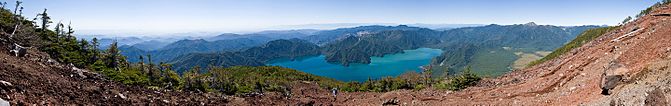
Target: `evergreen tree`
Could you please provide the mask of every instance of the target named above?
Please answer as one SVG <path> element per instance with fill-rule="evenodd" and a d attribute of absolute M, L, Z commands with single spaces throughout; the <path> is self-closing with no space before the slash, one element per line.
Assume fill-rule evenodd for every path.
<path fill-rule="evenodd" d="M 74 30 L 71 25 L 71 22 L 70 22 L 67 27 L 67 32 L 65 32 L 65 35 L 68 35 L 66 37 L 68 40 L 73 39 L 74 39 L 73 33 L 74 35 Z"/>
<path fill-rule="evenodd" d="M 63 30 L 62 28 L 63 24 L 60 22 L 58 22 L 55 27 L 54 30 L 56 34 L 56 37 L 55 42 L 60 42 L 62 38 L 62 34 Z"/>
<path fill-rule="evenodd" d="M 52 23 L 51 19 L 48 15 L 47 13 L 47 9 L 44 9 L 43 13 L 37 15 L 40 17 L 41 21 L 41 28 L 43 33 L 47 31 L 48 30 L 47 28 L 49 25 L 48 24 Z"/>
<path fill-rule="evenodd" d="M 119 58 L 119 51 L 117 47 L 117 41 L 113 42 L 107 50 L 107 57 L 106 59 L 107 67 L 114 68 L 117 70 L 118 70 Z"/>
<path fill-rule="evenodd" d="M 93 48 L 91 49 L 95 50 L 98 50 L 99 43 L 97 38 L 93 38 L 91 44 L 92 42 L 92 46 Z"/>
<path fill-rule="evenodd" d="M 89 42 L 83 39 L 82 39 L 78 42 L 79 44 L 79 46 L 81 50 L 80 52 L 82 52 L 82 54 L 87 54 L 90 52 L 88 51 L 90 48 L 90 44 L 88 43 Z"/>
<path fill-rule="evenodd" d="M 140 55 L 139 58 L 140 61 L 138 62 L 140 69 L 140 70 L 143 74 L 147 74 L 146 73 L 144 69 L 144 59 L 142 55 Z"/>
<path fill-rule="evenodd" d="M 99 43 L 97 39 L 98 38 L 93 38 L 91 42 L 90 48 L 89 51 L 91 55 L 89 59 L 90 59 L 89 61 L 95 62 L 99 59 L 100 55 L 100 52 L 98 50 Z"/>
<path fill-rule="evenodd" d="M 632 18 L 633 17 L 629 16 L 628 17 L 624 19 L 622 23 L 623 25 L 629 22 Z"/>
<path fill-rule="evenodd" d="M 153 69 L 154 67 L 154 65 L 152 61 L 151 56 L 150 54 L 147 54 L 148 61 L 149 65 L 148 68 L 148 72 L 147 72 L 150 82 L 154 82 L 156 79 L 155 74 L 156 74 Z"/>

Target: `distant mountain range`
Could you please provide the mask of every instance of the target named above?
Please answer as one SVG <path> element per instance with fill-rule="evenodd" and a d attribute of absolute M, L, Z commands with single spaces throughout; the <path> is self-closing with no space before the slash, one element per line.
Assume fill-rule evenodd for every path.
<path fill-rule="evenodd" d="M 331 23 L 329 24 L 311 24 L 291 25 L 287 25 L 277 26 L 266 28 L 267 29 L 283 30 L 304 29 L 312 29 L 327 30 L 331 30 L 341 28 L 349 28 L 361 26 L 392 26 L 405 25 L 409 26 L 427 28 L 435 30 L 454 29 L 452 28 L 470 27 L 483 26 L 487 24 L 431 24 L 419 23 L 409 24 L 387 23 Z"/>
<path fill-rule="evenodd" d="M 303 56 L 318 55 L 320 52 L 320 48 L 316 45 L 306 41 L 298 39 L 291 39 L 287 40 L 283 39 L 271 41 L 264 45 L 250 48 L 242 51 L 236 52 L 229 52 L 207 53 L 192 53 L 185 55 L 180 56 L 174 59 L 171 63 L 175 66 L 174 68 L 178 70 L 185 70 L 195 66 L 203 67 L 214 66 L 221 66 L 225 67 L 234 66 L 260 66 L 264 65 L 268 61 L 279 58 L 287 58 L 292 59 Z"/>
<path fill-rule="evenodd" d="M 262 45 L 272 40 L 300 38 L 308 36 L 319 31 L 320 30 L 304 29 L 299 30 L 272 30 L 246 34 L 240 34 L 226 33 L 215 36 L 205 37 L 195 37 L 171 42 L 168 40 L 153 40 L 136 43 L 129 45 L 131 43 L 123 43 L 127 45 L 120 47 L 121 53 L 128 57 L 128 61 L 133 62 L 139 62 L 139 56 L 152 55 L 153 62 L 167 62 L 179 56 L 191 53 L 203 53 L 226 52 L 232 52 L 244 50 L 253 47 Z M 111 43 L 113 40 L 110 40 L 110 45 Z M 120 42 L 122 41 L 116 40 Z"/>
<path fill-rule="evenodd" d="M 178 56 L 191 53 L 207 53 L 229 51 L 235 51 L 244 50 L 244 49 L 262 45 L 271 40 L 271 38 L 259 37 L 251 37 L 249 38 L 242 38 L 222 40 L 212 41 L 207 41 L 202 39 L 192 40 L 182 40 L 175 42 L 169 44 L 161 48 L 153 50 L 148 50 L 140 49 L 139 45 L 127 46 L 122 46 L 118 49 L 120 49 L 122 54 L 128 57 L 127 60 L 130 62 L 140 62 L 139 58 L 141 55 L 146 57 L 147 55 L 151 55 L 154 62 L 166 62 Z"/>
<path fill-rule="evenodd" d="M 404 31 L 409 30 L 418 30 L 423 28 L 415 27 L 410 27 L 405 25 L 393 26 L 386 26 L 374 25 L 372 26 L 362 26 L 350 28 L 341 28 L 332 30 L 328 30 L 317 32 L 313 35 L 302 38 L 316 44 L 321 45 L 335 41 L 340 39 L 344 39 L 346 37 L 363 33 L 377 33 L 385 31 L 396 30 L 400 30 Z"/>
<path fill-rule="evenodd" d="M 440 72 L 446 70 L 451 73 L 457 72 L 470 65 L 479 70 L 508 71 L 507 67 L 518 57 L 513 53 L 520 52 L 551 51 L 572 39 L 586 29 L 601 27 L 599 26 L 574 26 L 566 27 L 562 26 L 540 25 L 532 23 L 513 25 L 492 25 L 455 28 L 451 28 L 444 30 L 415 27 L 406 25 L 390 26 L 373 25 L 348 28 L 341 28 L 330 30 L 286 30 L 268 31 L 246 34 L 235 34 L 227 33 L 201 39 L 181 40 L 163 45 L 148 45 L 164 43 L 159 41 L 137 43 L 131 46 L 121 46 L 122 54 L 127 55 L 130 62 L 137 62 L 140 55 L 152 55 L 152 60 L 173 63 L 177 69 L 187 69 L 193 66 L 205 67 L 210 66 L 230 66 L 243 65 L 254 66 L 265 65 L 269 60 L 281 58 L 294 58 L 298 56 L 325 55 L 326 61 L 347 66 L 351 63 L 370 63 L 370 57 L 381 56 L 388 54 L 400 53 L 404 50 L 414 49 L 424 47 L 442 49 L 444 53 L 432 61 L 430 65 L 437 71 L 436 75 L 445 74 Z M 491 64 L 501 64 L 487 67 L 475 66 L 477 64 L 489 64 L 482 61 L 495 62 Z M 499 61 L 486 59 L 501 59 Z"/>

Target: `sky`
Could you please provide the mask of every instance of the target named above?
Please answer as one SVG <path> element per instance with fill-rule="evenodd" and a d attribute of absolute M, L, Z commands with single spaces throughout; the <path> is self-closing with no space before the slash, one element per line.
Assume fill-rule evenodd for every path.
<path fill-rule="evenodd" d="M 615 25 L 628 16 L 632 16 L 660 0 L 23 0 L 25 9 L 24 15 L 32 18 L 46 7 L 54 22 L 61 21 L 65 23 L 71 22 L 73 27 L 78 30 L 78 34 L 119 34 L 205 32 L 230 32 L 253 31 L 275 26 L 313 24 L 358 23 L 386 23 L 409 24 L 419 23 L 430 24 L 521 24 L 529 22 L 536 22 L 537 24 L 570 26 L 577 25 Z M 9 3 L 13 9 L 14 0 L 0 0 Z"/>

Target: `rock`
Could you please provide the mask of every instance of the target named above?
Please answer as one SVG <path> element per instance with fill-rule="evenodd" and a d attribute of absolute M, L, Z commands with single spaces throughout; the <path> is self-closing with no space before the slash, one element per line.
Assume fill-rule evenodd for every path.
<path fill-rule="evenodd" d="M 11 48 L 10 53 L 14 53 L 16 55 L 14 56 L 20 57 L 24 57 L 26 54 L 27 50 L 26 48 L 15 43 L 13 44 L 15 45 L 11 46 Z"/>
<path fill-rule="evenodd" d="M 84 73 L 88 72 L 88 71 L 81 69 L 80 69 L 76 67 L 72 67 L 72 70 L 76 72 L 79 76 L 79 77 L 83 78 L 87 78 L 87 77 Z"/>
<path fill-rule="evenodd" d="M 601 80 L 603 80 L 601 86 L 602 91 L 601 94 L 605 95 L 609 95 L 611 94 L 610 90 L 614 88 L 619 84 L 622 79 L 622 75 L 609 75 L 611 76 L 606 76 Z"/>
<path fill-rule="evenodd" d="M 57 65 L 58 63 L 58 62 L 52 59 L 47 59 L 47 63 L 48 63 L 52 65 Z"/>
<path fill-rule="evenodd" d="M 118 93 L 118 96 L 123 99 L 124 99 L 128 98 L 122 94 L 123 93 Z"/>
<path fill-rule="evenodd" d="M 0 99 L 0 106 L 10 106 L 10 103 L 7 101 L 1 98 Z"/>
<path fill-rule="evenodd" d="M 0 80 L 0 84 L 3 86 L 8 87 L 14 86 L 12 84 L 6 81 L 4 81 Z"/>
<path fill-rule="evenodd" d="M 8 82 L 0 80 L 0 91 L 5 92 L 5 90 L 10 91 L 14 88 L 12 84 Z M 1 104 L 0 106 L 2 106 Z"/>
<path fill-rule="evenodd" d="M 382 104 L 383 106 L 398 105 L 399 105 L 399 101 L 400 102 L 397 98 L 392 98 L 394 99 L 389 99 L 385 100 Z"/>

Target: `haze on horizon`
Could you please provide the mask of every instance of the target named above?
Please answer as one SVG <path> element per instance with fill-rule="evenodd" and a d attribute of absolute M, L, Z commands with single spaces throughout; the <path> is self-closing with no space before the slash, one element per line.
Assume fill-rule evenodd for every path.
<path fill-rule="evenodd" d="M 37 0 L 31 1 L 23 0 L 25 9 L 23 15 L 32 18 L 46 7 L 54 22 L 62 21 L 66 24 L 71 21 L 78 34 L 145 34 L 195 32 L 245 32 L 262 30 L 294 25 L 348 23 L 378 23 L 411 24 L 419 23 L 430 24 L 519 24 L 530 22 L 545 25 L 560 25 L 564 26 L 585 25 L 615 25 L 627 16 L 631 16 L 660 0 L 504 0 L 470 0 L 466 1 L 446 0 L 293 0 L 200 0 L 196 1 L 182 0 L 47 0 Z M 12 9 L 14 0 L 1 0 L 8 3 Z"/>

